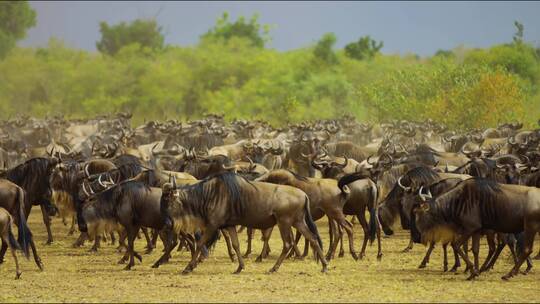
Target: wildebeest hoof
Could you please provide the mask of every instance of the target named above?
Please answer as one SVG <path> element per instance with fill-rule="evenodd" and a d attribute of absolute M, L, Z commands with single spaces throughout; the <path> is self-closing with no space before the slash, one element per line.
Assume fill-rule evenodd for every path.
<path fill-rule="evenodd" d="M 512 279 L 512 275 L 510 274 L 511 273 L 507 274 L 500 278 L 503 280 L 508 281 L 511 277 Z"/>
<path fill-rule="evenodd" d="M 340 251 L 338 255 L 339 259 L 340 258 L 344 257 L 344 253 L 345 255 L 344 251 Z"/>
<path fill-rule="evenodd" d="M 474 271 L 472 271 L 470 275 L 467 279 L 469 281 L 475 279 L 478 275 L 478 273 Z"/>
<path fill-rule="evenodd" d="M 156 263 L 158 262 L 154 263 L 151 267 L 152 268 L 159 268 L 160 264 L 161 263 Z"/>
<path fill-rule="evenodd" d="M 421 263 L 418 267 L 420 269 L 426 268 L 426 264 L 425 263 Z"/>
<path fill-rule="evenodd" d="M 400 252 L 402 253 L 406 253 L 410 251 L 412 249 L 409 247 L 407 247 Z"/>
<path fill-rule="evenodd" d="M 20 277 L 22 273 L 21 272 L 17 272 L 16 275 L 15 280 L 21 279 L 20 278 Z"/>
<path fill-rule="evenodd" d="M 37 263 L 37 265 L 40 271 L 43 271 L 44 270 L 44 266 L 42 262 L 40 261 L 42 260 L 38 260 Z"/>
<path fill-rule="evenodd" d="M 93 253 L 97 252 L 98 252 L 98 251 L 97 247 L 93 247 L 88 251 L 91 252 L 95 252 Z"/>
<path fill-rule="evenodd" d="M 122 258 L 116 263 L 119 264 L 124 264 L 127 260 L 128 259 Z"/>
<path fill-rule="evenodd" d="M 3 264 L 4 263 L 4 259 L 2 257 L 0 260 L 0 264 Z"/>
<path fill-rule="evenodd" d="M 192 271 L 192 269 L 187 268 L 183 270 L 181 274 L 183 275 L 187 275 L 191 273 Z"/>
<path fill-rule="evenodd" d="M 327 273 L 328 271 L 327 267 L 323 267 L 321 271 L 323 273 Z"/>
<path fill-rule="evenodd" d="M 260 256 L 258 256 L 255 261 L 257 263 L 258 263 L 262 262 L 263 258 Z"/>
<path fill-rule="evenodd" d="M 51 240 L 46 240 L 48 241 L 44 244 L 46 245 L 50 245 L 54 242 Z"/>
<path fill-rule="evenodd" d="M 235 274 L 240 274 L 244 267 L 242 266 L 243 267 L 238 267 L 238 269 L 234 272 L 232 273 Z"/>
<path fill-rule="evenodd" d="M 132 266 L 133 265 L 129 265 L 129 264 L 125 266 L 124 269 L 124 270 L 128 271 L 131 270 Z"/>
<path fill-rule="evenodd" d="M 383 254 L 381 253 L 377 255 L 377 260 L 379 261 L 383 260 L 382 259 Z"/>
<path fill-rule="evenodd" d="M 275 267 L 273 267 L 267 272 L 271 273 L 275 273 L 277 270 L 277 268 Z"/>

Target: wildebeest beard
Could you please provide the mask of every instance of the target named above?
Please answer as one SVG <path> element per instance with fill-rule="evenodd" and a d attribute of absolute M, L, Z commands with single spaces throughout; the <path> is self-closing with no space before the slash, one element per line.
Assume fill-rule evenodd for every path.
<path fill-rule="evenodd" d="M 244 192 L 240 183 L 244 182 L 256 189 L 254 185 L 249 181 L 242 177 L 230 172 L 224 172 L 207 178 L 198 183 L 180 188 L 177 193 L 178 197 L 169 202 L 166 202 L 167 206 L 162 206 L 162 210 L 167 209 L 166 213 L 174 222 L 175 230 L 187 229 L 192 230 L 187 232 L 194 232 L 198 229 L 204 230 L 204 227 L 181 227 L 184 226 L 203 225 L 207 222 L 211 212 L 224 208 L 224 213 L 227 218 L 241 218 L 244 214 L 245 205 L 249 203 L 249 199 Z"/>

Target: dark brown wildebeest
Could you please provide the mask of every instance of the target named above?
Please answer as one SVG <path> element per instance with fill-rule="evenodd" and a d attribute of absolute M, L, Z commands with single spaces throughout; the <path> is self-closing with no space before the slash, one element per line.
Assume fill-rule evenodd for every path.
<path fill-rule="evenodd" d="M 168 231 L 182 231 L 189 229 L 202 231 L 201 237 L 197 242 L 197 250 L 195 255 L 183 271 L 184 274 L 190 273 L 198 264 L 198 256 L 201 252 L 203 244 L 212 245 L 216 240 L 220 229 L 227 229 L 231 237 L 232 243 L 238 259 L 239 266 L 235 273 L 239 273 L 244 267 L 235 226 L 238 225 L 265 230 L 277 224 L 279 228 L 283 242 L 283 249 L 276 263 L 270 272 L 276 272 L 293 246 L 292 231 L 290 227 L 294 227 L 309 240 L 322 264 L 322 271 L 327 272 L 327 263 L 322 252 L 322 243 L 316 226 L 312 219 L 309 209 L 309 198 L 302 190 L 293 187 L 259 182 L 251 182 L 233 173 L 225 172 L 203 180 L 196 184 L 175 189 L 170 183 L 164 186 L 164 198 L 162 202 L 162 210 Z"/>
<path fill-rule="evenodd" d="M 92 196 L 83 207 L 83 218 L 87 226 L 94 227 L 97 222 L 106 222 L 111 225 L 121 224 L 126 231 L 128 242 L 128 250 L 120 262 L 125 262 L 129 257 L 129 262 L 125 268 L 127 270 L 134 266 L 134 256 L 142 262 L 142 258 L 134 249 L 134 242 L 138 232 L 143 227 L 160 230 L 164 227 L 160 211 L 160 202 L 162 190 L 160 188 L 150 187 L 136 177 L 134 179 L 126 180 Z M 98 231 L 95 235 L 101 235 Z M 166 249 L 168 244 L 165 243 Z"/>
<path fill-rule="evenodd" d="M 455 247 L 459 254 L 465 261 L 471 270 L 470 280 L 478 275 L 478 271 L 459 247 L 470 237 L 483 229 L 487 229 L 505 233 L 517 233 L 524 232 L 524 245 L 523 252 L 509 273 L 502 277 L 506 280 L 517 274 L 521 265 L 531 253 L 535 235 L 540 231 L 540 189 L 531 187 L 504 184 L 500 184 L 488 179 L 472 178 L 463 181 L 452 189 L 420 205 L 414 209 L 416 219 L 415 224 L 421 234 L 435 234 L 445 237 L 455 238 L 454 235 L 460 235 L 456 238 Z M 421 235 L 415 233 L 414 238 L 420 242 Z"/>
<path fill-rule="evenodd" d="M 28 216 L 32 205 L 40 205 L 48 236 L 47 240 L 47 244 L 52 243 L 53 239 L 50 224 L 50 215 L 54 209 L 50 201 L 51 199 L 51 190 L 49 182 L 49 177 L 53 169 L 58 163 L 58 159 L 54 158 L 33 158 L 3 173 L 1 177 L 11 181 L 25 190 L 26 198 L 30 204 L 27 204 L 25 212 L 26 216 Z"/>
<path fill-rule="evenodd" d="M 12 230 L 11 225 L 13 220 L 9 212 L 5 208 L 0 207 L 0 238 L 2 242 L 2 248 L 5 246 L 10 248 L 13 257 L 15 262 L 16 270 L 16 275 L 15 279 L 19 279 L 21 274 L 17 257 L 16 250 L 20 250 L 21 248 L 14 236 Z"/>
<path fill-rule="evenodd" d="M 29 249 L 31 247 L 34 258 L 36 264 L 40 270 L 43 270 L 43 265 L 36 249 L 30 229 L 28 227 L 26 222 L 31 205 L 29 201 L 26 198 L 25 192 L 22 188 L 11 182 L 4 179 L 0 179 L 0 208 L 3 208 L 10 213 L 18 229 L 18 244 L 20 244 L 25 255 L 29 257 Z M 8 244 L 3 242 L 0 251 L 0 264 L 3 263 Z"/>

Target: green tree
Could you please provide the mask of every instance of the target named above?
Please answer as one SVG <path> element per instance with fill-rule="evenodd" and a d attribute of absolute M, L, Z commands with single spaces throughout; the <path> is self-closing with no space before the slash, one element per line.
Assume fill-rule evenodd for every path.
<path fill-rule="evenodd" d="M 313 52 L 316 58 L 328 64 L 332 65 L 338 63 L 338 59 L 333 49 L 337 39 L 334 33 L 326 33 L 317 43 L 314 48 Z"/>
<path fill-rule="evenodd" d="M 360 37 L 358 41 L 350 43 L 345 46 L 345 54 L 349 57 L 358 60 L 362 60 L 369 59 L 373 58 L 376 54 L 380 52 L 380 50 L 384 45 L 382 41 L 378 42 L 374 40 L 369 36 Z"/>
<path fill-rule="evenodd" d="M 30 6 L 27 1 L 0 1 L 0 58 L 4 58 L 7 54 L 15 45 L 17 40 L 19 40 L 25 37 L 27 29 L 35 25 L 36 21 L 36 13 Z"/>
<path fill-rule="evenodd" d="M 232 23 L 229 19 L 229 14 L 225 11 L 222 16 L 217 20 L 216 25 L 203 35 L 201 36 L 202 40 L 229 41 L 231 38 L 235 37 L 247 39 L 253 46 L 263 48 L 268 39 L 269 25 L 261 25 L 258 20 L 258 15 L 254 14 L 249 20 L 242 16 Z"/>
<path fill-rule="evenodd" d="M 101 40 L 96 43 L 97 49 L 102 53 L 110 55 L 114 55 L 123 47 L 128 45 L 137 43 L 143 48 L 147 48 L 153 50 L 159 50 L 163 48 L 164 44 L 164 37 L 162 33 L 162 29 L 154 19 L 146 20 L 138 19 L 130 23 L 121 22 L 120 24 L 110 26 L 105 22 L 100 23 Z"/>
<path fill-rule="evenodd" d="M 516 45 L 518 45 L 522 43 L 523 42 L 524 28 L 523 24 L 517 21 L 514 21 L 514 24 L 516 28 L 516 32 L 513 37 L 513 40 Z"/>

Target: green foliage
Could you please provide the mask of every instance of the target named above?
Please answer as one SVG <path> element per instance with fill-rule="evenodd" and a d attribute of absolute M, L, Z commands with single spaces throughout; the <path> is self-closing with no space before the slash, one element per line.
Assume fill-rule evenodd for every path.
<path fill-rule="evenodd" d="M 364 60 L 373 58 L 376 54 L 380 52 L 380 50 L 384 45 L 382 41 L 378 42 L 378 43 L 374 40 L 369 36 L 360 37 L 358 41 L 350 43 L 345 46 L 345 54 L 349 57 L 358 60 Z"/>
<path fill-rule="evenodd" d="M 25 37 L 27 29 L 35 25 L 36 21 L 36 13 L 30 6 L 27 1 L 0 1 L 0 59 L 5 57 L 8 53 L 15 45 L 17 40 L 19 40 Z"/>
<path fill-rule="evenodd" d="M 138 19 L 130 23 L 121 22 L 120 24 L 110 26 L 105 22 L 101 22 L 100 25 L 101 39 L 96 44 L 97 49 L 104 54 L 114 55 L 123 47 L 132 44 L 139 44 L 142 49 L 159 50 L 163 48 L 164 44 L 164 37 L 162 33 L 162 29 L 155 20 L 146 20 Z"/>
<path fill-rule="evenodd" d="M 244 16 L 239 18 L 234 22 L 230 22 L 228 13 L 226 11 L 217 21 L 215 26 L 206 33 L 200 37 L 204 40 L 209 40 L 225 42 L 229 41 L 232 37 L 242 38 L 250 41 L 252 46 L 262 48 L 268 40 L 269 25 L 262 26 L 258 21 L 258 15 L 256 14 L 251 17 L 248 22 Z"/>
<path fill-rule="evenodd" d="M 359 119 L 375 121 L 401 118 L 419 120 L 430 117 L 456 128 L 467 128 L 493 126 L 504 120 L 522 119 L 530 126 L 534 126 L 540 114 L 540 63 L 533 47 L 525 42 L 499 45 L 486 49 L 469 50 L 464 48 L 438 52 L 434 57 L 421 59 L 416 56 L 376 55 L 367 60 L 360 60 L 347 54 L 347 50 L 333 50 L 337 38 L 332 34 L 325 34 L 314 47 L 283 52 L 259 47 L 250 37 L 235 35 L 221 39 L 206 38 L 198 45 L 191 47 L 168 46 L 157 52 L 147 44 L 125 39 L 112 56 L 68 48 L 61 41 L 52 39 L 45 48 L 15 48 L 0 64 L 0 116 L 4 118 L 20 113 L 38 116 L 60 113 L 75 117 L 81 117 L 118 111 L 133 111 L 135 124 L 145 119 L 196 118 L 208 112 L 225 113 L 227 118 L 265 119 L 275 125 L 321 118 L 334 118 L 346 113 L 354 115 Z"/>
<path fill-rule="evenodd" d="M 314 48 L 313 52 L 316 59 L 325 63 L 329 65 L 333 65 L 338 63 L 337 55 L 335 53 L 333 49 L 337 39 L 334 33 L 326 33 L 317 43 Z"/>

